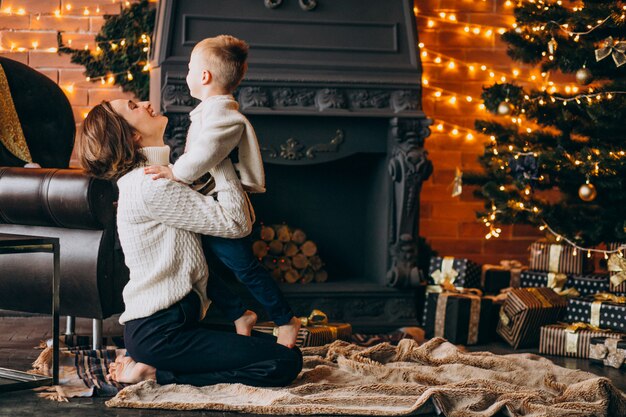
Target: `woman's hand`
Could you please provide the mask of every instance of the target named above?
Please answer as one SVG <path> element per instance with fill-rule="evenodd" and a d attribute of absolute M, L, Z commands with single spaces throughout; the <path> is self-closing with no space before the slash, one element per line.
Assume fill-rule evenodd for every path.
<path fill-rule="evenodd" d="M 151 174 L 153 180 L 163 178 L 175 181 L 177 181 L 170 166 L 152 165 L 144 168 L 144 174 Z"/>

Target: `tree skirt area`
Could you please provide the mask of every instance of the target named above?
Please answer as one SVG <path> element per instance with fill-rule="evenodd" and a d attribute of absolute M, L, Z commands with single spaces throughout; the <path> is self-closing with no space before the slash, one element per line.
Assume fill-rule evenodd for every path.
<path fill-rule="evenodd" d="M 543 357 L 530 354 L 497 355 L 487 352 L 467 352 L 438 337 L 420 345 L 410 339 L 401 340 L 397 347 L 384 343 L 366 348 L 340 341 L 321 347 L 304 348 L 304 369 L 294 383 L 286 388 L 258 388 L 237 384 L 221 384 L 203 387 L 180 385 L 161 386 L 151 380 L 125 388 L 105 404 L 110 407 L 119 407 L 188 410 L 212 410 L 281 415 L 413 415 L 440 412 L 449 417 L 479 417 L 494 416 L 500 411 L 509 416 L 539 417 L 626 416 L 626 396 L 607 379 L 586 372 L 559 367 Z"/>

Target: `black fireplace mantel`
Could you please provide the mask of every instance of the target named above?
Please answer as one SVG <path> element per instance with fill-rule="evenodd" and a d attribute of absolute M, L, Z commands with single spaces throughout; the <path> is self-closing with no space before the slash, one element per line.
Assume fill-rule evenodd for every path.
<path fill-rule="evenodd" d="M 198 103 L 190 96 L 185 80 L 188 62 L 193 46 L 202 39 L 223 34 L 230 34 L 247 41 L 250 45 L 248 74 L 235 93 L 241 110 L 255 126 L 268 172 L 273 165 L 300 166 L 337 162 L 358 155 L 384 155 L 386 166 L 378 201 L 374 203 L 374 210 L 387 219 L 374 236 L 385 241 L 375 259 L 371 260 L 374 281 L 358 286 L 359 279 L 300 292 L 293 286 L 286 290 L 295 305 L 314 305 L 330 299 L 336 316 L 353 320 L 360 315 L 369 317 L 368 322 L 374 322 L 372 304 L 382 311 L 378 324 L 392 320 L 396 323 L 413 324 L 406 310 L 399 316 L 383 312 L 398 311 L 397 306 L 413 303 L 409 310 L 414 312 L 413 291 L 405 290 L 420 284 L 420 272 L 417 267 L 419 228 L 419 197 L 422 183 L 432 173 L 432 166 L 423 147 L 431 122 L 423 113 L 421 99 L 421 66 L 417 46 L 417 34 L 412 0 L 160 0 L 158 7 L 151 76 L 150 101 L 170 118 L 166 135 L 174 160 L 183 150 L 189 121 L 188 114 Z M 362 314 L 354 309 L 365 304 L 354 300 L 343 302 L 351 293 L 354 299 L 371 299 L 370 308 Z"/>

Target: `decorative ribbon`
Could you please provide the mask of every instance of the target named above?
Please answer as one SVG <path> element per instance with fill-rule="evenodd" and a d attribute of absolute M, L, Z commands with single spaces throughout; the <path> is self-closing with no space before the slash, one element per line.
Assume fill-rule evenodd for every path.
<path fill-rule="evenodd" d="M 599 301 L 606 302 L 610 302 L 616 304 L 626 304 L 626 296 L 619 296 L 615 294 L 603 292 L 594 295 L 594 300 Z"/>
<path fill-rule="evenodd" d="M 548 281 L 547 285 L 549 288 L 556 289 L 561 289 L 565 286 L 567 279 L 567 275 L 562 273 L 548 272 Z"/>
<path fill-rule="evenodd" d="M 559 263 L 561 254 L 563 247 L 560 245 L 551 244 L 549 247 L 549 264 L 548 271 L 554 273 L 559 272 Z"/>
<path fill-rule="evenodd" d="M 543 305 L 541 306 L 547 308 L 552 307 L 552 306 L 551 302 L 546 298 L 541 293 L 538 288 L 528 288 L 527 289 L 530 293 L 534 295 L 534 297 Z"/>
<path fill-rule="evenodd" d="M 33 163 L 32 158 L 25 138 L 22 129 L 14 104 L 11 94 L 6 75 L 0 64 L 0 141 L 7 150 L 16 157 L 27 163 Z"/>
<path fill-rule="evenodd" d="M 571 287 L 566 289 L 559 288 L 555 288 L 554 290 L 557 294 L 566 298 L 576 298 L 580 296 L 580 292 L 575 288 Z"/>
<path fill-rule="evenodd" d="M 626 279 L 626 258 L 623 257 L 616 254 L 612 254 L 608 261 L 608 268 L 609 272 L 616 272 L 616 274 L 612 274 L 610 279 L 612 285 L 616 287 L 622 284 Z"/>
<path fill-rule="evenodd" d="M 626 42 L 622 41 L 614 42 L 613 37 L 609 36 L 604 42 L 604 47 L 595 50 L 595 56 L 597 61 L 604 59 L 610 55 L 612 55 L 614 61 L 617 67 L 626 64 Z"/>
<path fill-rule="evenodd" d="M 298 317 L 302 325 L 306 327 L 310 326 L 319 325 L 324 325 L 328 324 L 328 318 L 326 314 L 320 310 L 314 309 L 308 317 Z"/>
<path fill-rule="evenodd" d="M 444 257 L 442 260 L 441 269 L 434 271 L 431 276 L 436 284 L 440 285 L 444 282 L 454 283 L 458 275 L 458 271 L 453 269 L 454 257 Z"/>
<path fill-rule="evenodd" d="M 444 292 L 439 295 L 437 302 L 435 320 L 435 337 L 444 337 L 445 322 L 446 314 L 446 308 L 449 297 L 453 297 L 470 298 L 470 312 L 467 344 L 476 344 L 478 340 L 478 329 L 480 320 L 481 300 L 481 290 L 469 288 L 464 288 L 460 291 L 456 292 Z"/>

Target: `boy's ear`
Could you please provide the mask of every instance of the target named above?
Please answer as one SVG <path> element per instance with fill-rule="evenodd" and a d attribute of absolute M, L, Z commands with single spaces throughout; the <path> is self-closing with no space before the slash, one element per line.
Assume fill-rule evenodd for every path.
<path fill-rule="evenodd" d="M 203 70 L 202 73 L 202 84 L 205 85 L 209 84 L 212 80 L 212 76 L 211 72 L 207 70 Z"/>

